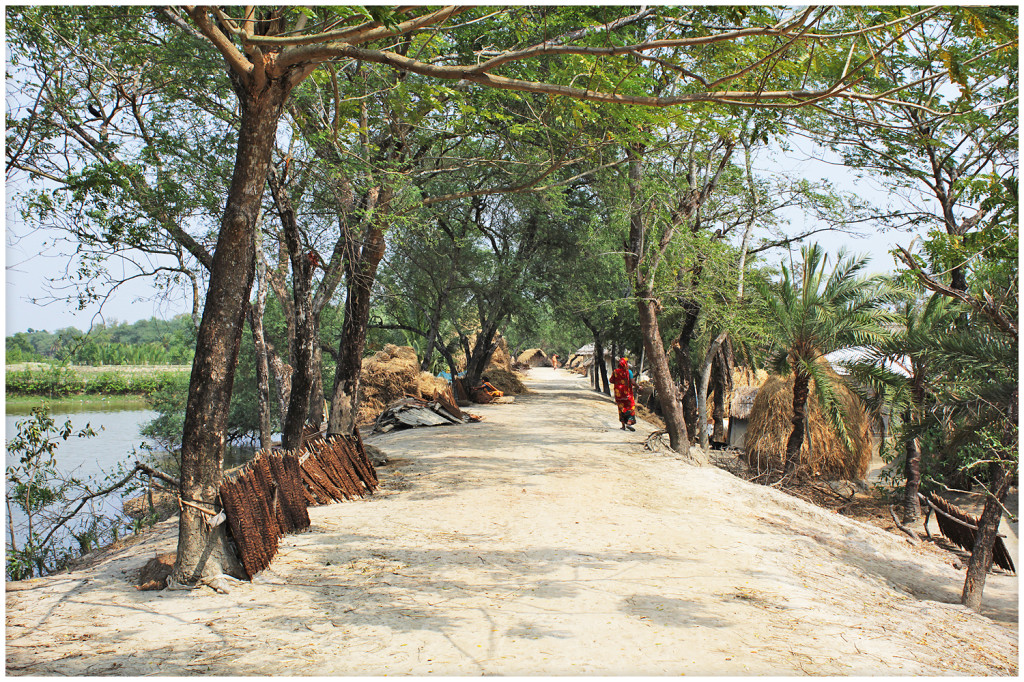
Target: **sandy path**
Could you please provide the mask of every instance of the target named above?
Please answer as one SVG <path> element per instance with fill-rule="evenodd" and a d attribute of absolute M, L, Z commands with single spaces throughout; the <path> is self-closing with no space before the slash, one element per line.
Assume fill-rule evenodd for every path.
<path fill-rule="evenodd" d="M 129 574 L 156 552 L 174 550 L 172 521 L 132 549 L 116 553 L 89 569 L 7 587 L 7 674 L 339 675 L 618 674 L 1011 675 L 1017 672 L 1017 578 L 990 575 L 986 618 L 956 605 L 964 574 L 884 531 L 828 513 L 770 489 L 749 484 L 719 469 L 686 467 L 670 453 L 642 450 L 650 426 L 639 424 L 637 434 L 618 431 L 613 405 L 574 375 L 537 368 L 528 384 L 537 393 L 519 398 L 515 405 L 474 407 L 486 420 L 482 424 L 395 432 L 371 440 L 396 460 L 379 471 L 385 487 L 372 499 L 311 509 L 312 530 L 283 539 L 278 559 L 253 583 L 240 583 L 225 596 L 204 588 L 191 592 L 135 592 Z"/>

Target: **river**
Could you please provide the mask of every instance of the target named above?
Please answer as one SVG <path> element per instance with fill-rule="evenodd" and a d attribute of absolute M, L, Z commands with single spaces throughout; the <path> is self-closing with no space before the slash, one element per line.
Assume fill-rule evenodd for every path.
<path fill-rule="evenodd" d="M 61 472 L 83 477 L 99 475 L 102 471 L 111 471 L 121 462 L 130 463 L 134 462 L 133 449 L 138 449 L 145 441 L 139 433 L 143 425 L 157 416 L 156 412 L 126 403 L 127 409 L 115 403 L 96 405 L 59 405 L 51 414 L 58 428 L 70 419 L 76 433 L 88 425 L 97 433 L 96 437 L 78 438 L 73 436 L 66 441 L 60 441 L 56 453 L 57 465 Z M 6 440 L 10 440 L 17 432 L 16 423 L 29 417 L 30 407 L 8 407 L 5 419 Z M 6 456 L 6 465 L 10 466 L 17 463 L 17 457 L 8 452 Z"/>

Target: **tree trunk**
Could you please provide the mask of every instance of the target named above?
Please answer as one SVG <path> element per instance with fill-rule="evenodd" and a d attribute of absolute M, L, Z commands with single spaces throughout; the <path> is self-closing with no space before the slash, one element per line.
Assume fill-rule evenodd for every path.
<path fill-rule="evenodd" d="M 256 359 L 257 406 L 260 434 L 260 449 L 269 449 L 272 444 L 272 434 L 270 404 L 270 389 L 268 351 L 265 341 L 264 330 L 262 318 L 262 306 L 258 304 L 255 309 L 251 308 L 249 313 L 251 334 L 253 339 Z"/>
<path fill-rule="evenodd" d="M 735 366 L 735 359 L 733 347 L 730 338 L 726 337 L 723 346 L 717 355 L 713 368 L 713 381 L 714 403 L 713 418 L 714 424 L 713 441 L 720 443 L 727 442 L 728 434 L 724 422 L 727 411 L 726 404 L 728 394 L 733 388 L 732 373 Z"/>
<path fill-rule="evenodd" d="M 198 332 L 185 416 L 181 452 L 181 498 L 214 514 L 222 472 L 228 412 L 247 305 L 254 275 L 254 236 L 279 118 L 290 88 L 286 79 L 270 80 L 266 88 L 252 97 L 238 86 L 241 115 L 240 131 L 234 172 L 219 233 L 202 320 Z M 224 523 L 210 530 L 205 521 L 207 514 L 190 505 L 182 505 L 177 553 L 173 577 L 177 582 L 192 583 L 204 577 L 226 573 L 237 576 L 246 575 L 227 540 Z"/>
<path fill-rule="evenodd" d="M 636 146 L 627 152 L 629 160 L 628 175 L 630 206 L 630 220 L 629 237 L 625 245 L 624 254 L 625 265 L 632 293 L 638 309 L 643 347 L 649 364 L 649 370 L 657 391 L 671 447 L 675 451 L 690 457 L 691 461 L 699 465 L 708 462 L 694 459 L 690 452 L 687 428 L 682 412 L 678 390 L 672 378 L 657 317 L 658 306 L 640 268 L 644 239 L 646 232 L 643 222 L 644 212 L 641 200 L 640 187 L 643 174 L 643 146 Z"/>
<path fill-rule="evenodd" d="M 261 449 L 269 449 L 272 445 L 272 434 L 270 404 L 270 391 L 268 349 L 266 344 L 263 317 L 265 312 L 267 295 L 267 281 L 265 264 L 259 252 L 262 244 L 259 226 L 255 232 L 255 265 L 257 276 L 257 293 L 255 306 L 249 306 L 248 315 L 254 346 L 257 387 L 257 408 L 259 423 Z"/>
<path fill-rule="evenodd" d="M 481 384 L 483 374 L 497 346 L 494 341 L 498 327 L 503 319 L 501 315 L 498 319 L 483 321 L 480 332 L 476 335 L 476 340 L 467 361 L 464 386 L 469 390 Z"/>
<path fill-rule="evenodd" d="M 991 492 L 987 498 L 982 514 L 978 522 L 978 529 L 967 572 L 961 600 L 962 604 L 976 611 L 980 611 L 983 592 L 987 576 L 993 562 L 993 550 L 1002 513 L 1002 503 L 1013 480 L 1012 476 L 1008 475 L 1005 465 L 1001 463 L 992 464 L 995 470 Z"/>
<path fill-rule="evenodd" d="M 698 403 L 697 416 L 698 432 L 701 446 L 704 450 L 708 450 L 707 417 L 706 400 L 711 371 L 714 360 L 727 336 L 727 332 L 722 331 L 713 341 L 707 352 L 705 359 L 702 364 L 700 375 L 700 384 L 697 394 Z"/>
<path fill-rule="evenodd" d="M 325 415 L 324 417 L 325 398 L 323 382 L 323 369 L 322 350 L 320 342 L 319 313 L 315 312 L 311 319 L 315 325 L 312 335 L 314 340 L 312 370 L 313 383 L 310 392 L 308 415 L 308 420 L 317 431 L 323 430 Z"/>
<path fill-rule="evenodd" d="M 700 306 L 692 302 L 684 302 L 685 315 L 684 322 L 679 335 L 672 345 L 675 354 L 681 394 L 683 415 L 689 432 L 692 438 L 696 441 L 704 428 L 699 422 L 699 405 L 705 401 L 707 397 L 699 394 L 697 377 L 694 375 L 691 351 L 691 344 L 696 328 L 700 313 Z"/>
<path fill-rule="evenodd" d="M 670 446 L 674 451 L 689 455 L 689 439 L 685 422 L 683 416 L 678 391 L 670 373 L 667 356 L 664 349 L 653 302 L 640 299 L 637 303 L 644 347 L 649 364 L 648 368 L 658 394 L 663 416 L 670 441 Z M 702 465 L 707 462 L 694 462 Z"/>
<path fill-rule="evenodd" d="M 792 427 L 792 431 L 787 442 L 785 456 L 785 466 L 787 471 L 794 471 L 799 463 L 799 453 L 805 437 L 805 431 L 810 377 L 802 372 L 794 372 L 794 378 Z"/>
<path fill-rule="evenodd" d="M 612 395 L 611 391 L 607 368 L 607 364 L 603 347 L 600 348 L 600 353 L 598 370 L 600 374 L 601 386 L 601 391 L 606 395 Z"/>
<path fill-rule="evenodd" d="M 275 172 L 271 170 L 268 175 L 269 185 L 281 223 L 292 272 L 292 308 L 294 316 L 294 331 L 290 352 L 293 369 L 288 407 L 282 427 L 282 447 L 286 450 L 300 450 L 303 444 L 303 434 L 310 407 L 310 395 L 314 382 L 314 360 L 315 350 L 319 345 L 316 316 L 313 309 L 312 278 L 319 257 L 315 252 L 304 249 L 291 198 L 286 186 L 282 185 Z"/>
<path fill-rule="evenodd" d="M 904 503 L 904 515 L 903 522 L 906 524 L 916 520 L 920 514 L 920 506 L 918 495 L 920 486 L 921 452 L 919 440 L 915 438 L 906 444 L 905 457 L 905 471 L 906 481 Z M 925 400 L 925 392 L 924 379 L 926 368 L 924 363 L 916 360 L 912 362 L 913 376 L 910 389 L 912 404 L 906 411 L 906 424 L 916 424 L 919 420 L 919 415 L 923 412 Z"/>
<path fill-rule="evenodd" d="M 352 434 L 355 428 L 358 408 L 358 395 L 361 376 L 361 364 L 370 312 L 371 295 L 378 265 L 384 253 L 385 245 L 382 228 L 378 227 L 381 216 L 377 216 L 367 230 L 358 257 L 352 265 L 347 284 L 344 321 L 340 338 L 334 387 L 331 403 L 328 435 Z M 388 201 L 383 200 L 377 210 L 385 214 Z"/>
<path fill-rule="evenodd" d="M 919 441 L 916 437 L 907 441 L 905 448 L 905 476 L 906 480 L 904 500 L 903 524 L 909 524 L 917 520 L 920 514 L 920 503 L 918 497 L 920 486 L 921 453 Z M 905 419 L 908 424 L 912 424 L 912 409 L 908 409 Z"/>

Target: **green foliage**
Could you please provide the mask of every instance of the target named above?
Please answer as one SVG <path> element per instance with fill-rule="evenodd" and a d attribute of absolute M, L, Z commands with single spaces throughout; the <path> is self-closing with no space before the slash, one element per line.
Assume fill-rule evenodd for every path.
<path fill-rule="evenodd" d="M 93 374 L 82 374 L 66 366 L 54 364 L 43 370 L 26 369 L 13 371 L 9 370 L 6 374 L 6 388 L 9 395 L 33 395 L 51 398 L 60 398 L 78 395 L 150 395 L 187 374 L 181 372 L 133 373 L 129 374 L 112 371 Z"/>
<path fill-rule="evenodd" d="M 16 434 L 7 443 L 8 456 L 16 458 L 17 464 L 5 467 L 8 505 L 12 504 L 22 512 L 26 518 L 25 539 L 20 548 L 8 538 L 6 571 L 9 578 L 16 580 L 43 574 L 63 567 L 71 558 L 70 554 L 50 541 L 49 532 L 54 516 L 54 508 L 67 502 L 70 492 L 81 483 L 76 479 L 63 476 L 57 469 L 56 454 L 59 441 L 65 441 L 73 436 L 83 438 L 96 435 L 88 425 L 76 433 L 69 420 L 59 427 L 49 414 L 46 404 L 33 409 L 30 417 L 16 422 Z"/>

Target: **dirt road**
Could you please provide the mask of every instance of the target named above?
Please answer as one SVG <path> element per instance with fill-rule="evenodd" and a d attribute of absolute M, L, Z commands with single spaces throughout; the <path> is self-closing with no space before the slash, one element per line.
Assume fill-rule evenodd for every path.
<path fill-rule="evenodd" d="M 990 575 L 985 618 L 956 604 L 964 576 L 939 555 L 912 549 L 904 539 L 733 477 L 720 469 L 687 467 L 667 451 L 647 452 L 641 446 L 651 427 L 639 423 L 637 433 L 620 432 L 611 401 L 588 390 L 584 380 L 557 370 L 534 369 L 528 384 L 534 392 L 511 405 L 475 407 L 486 420 L 476 425 L 407 430 L 371 439 L 395 460 L 379 471 L 385 487 L 371 499 L 311 509 L 312 530 L 285 538 L 274 564 L 252 583 L 237 583 L 226 596 L 205 588 L 189 592 L 135 592 L 130 574 L 157 552 L 174 551 L 174 525 L 170 522 L 132 549 L 113 553 L 88 570 L 10 585 L 7 592 L 7 674 L 423 675 L 532 674 L 875 675 L 1015 675 L 1017 671 L 1017 578 Z"/>

